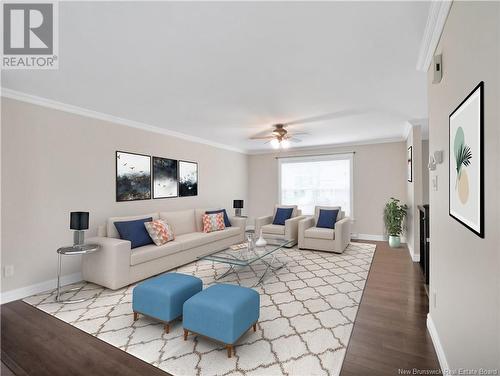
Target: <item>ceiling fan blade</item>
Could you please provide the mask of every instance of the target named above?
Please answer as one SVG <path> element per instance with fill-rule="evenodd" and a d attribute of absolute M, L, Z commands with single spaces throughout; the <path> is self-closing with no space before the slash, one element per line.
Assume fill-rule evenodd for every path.
<path fill-rule="evenodd" d="M 262 136 L 260 137 L 258 136 L 251 137 L 248 139 L 253 140 L 263 140 L 272 139 L 276 137 L 271 135 L 269 136 Z"/>
<path fill-rule="evenodd" d="M 287 135 L 292 137 L 298 135 L 310 135 L 310 133 L 308 132 L 293 132 L 291 133 L 287 133 L 289 134 Z"/>
<path fill-rule="evenodd" d="M 302 140 L 295 137 L 292 137 L 288 139 L 290 142 L 297 143 L 302 142 Z"/>
<path fill-rule="evenodd" d="M 339 118 L 345 117 L 362 115 L 371 111 L 367 109 L 350 109 L 348 110 L 343 110 L 310 117 L 291 121 L 283 123 L 285 126 L 310 123 L 317 122 Z"/>

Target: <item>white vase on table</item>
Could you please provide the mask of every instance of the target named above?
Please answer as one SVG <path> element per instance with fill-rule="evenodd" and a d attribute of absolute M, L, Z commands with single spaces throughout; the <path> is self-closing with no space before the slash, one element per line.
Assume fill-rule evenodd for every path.
<path fill-rule="evenodd" d="M 263 238 L 263 233 L 261 228 L 260 232 L 260 236 L 259 239 L 255 242 L 255 246 L 260 247 L 265 247 L 263 246 L 267 245 L 267 241 Z"/>

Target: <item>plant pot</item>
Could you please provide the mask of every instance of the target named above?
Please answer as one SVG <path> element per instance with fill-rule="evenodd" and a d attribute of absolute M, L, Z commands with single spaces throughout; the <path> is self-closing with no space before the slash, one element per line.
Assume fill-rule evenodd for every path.
<path fill-rule="evenodd" d="M 401 242 L 400 237 L 401 236 L 391 236 L 393 235 L 389 236 L 389 244 L 391 248 L 396 248 L 400 247 Z"/>

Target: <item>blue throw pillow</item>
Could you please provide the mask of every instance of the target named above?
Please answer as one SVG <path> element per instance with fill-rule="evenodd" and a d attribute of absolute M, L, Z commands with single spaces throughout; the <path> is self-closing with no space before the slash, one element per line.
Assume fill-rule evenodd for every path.
<path fill-rule="evenodd" d="M 141 219 L 128 221 L 114 222 L 116 228 L 119 234 L 121 239 L 131 241 L 131 249 L 150 244 L 154 244 L 146 229 L 144 225 L 145 222 L 152 222 L 152 217 Z"/>
<path fill-rule="evenodd" d="M 332 229 L 336 228 L 335 227 L 335 225 L 339 211 L 340 210 L 330 210 L 320 209 L 320 211 L 318 221 L 316 227 Z"/>
<path fill-rule="evenodd" d="M 224 221 L 226 229 L 227 227 L 231 227 L 231 224 L 226 211 L 225 209 L 219 209 L 221 210 L 206 211 L 205 214 L 214 214 L 222 212 L 224 216 Z"/>
<path fill-rule="evenodd" d="M 293 208 L 277 208 L 275 216 L 273 222 L 274 225 L 285 225 L 285 221 L 291 218 L 293 212 Z"/>

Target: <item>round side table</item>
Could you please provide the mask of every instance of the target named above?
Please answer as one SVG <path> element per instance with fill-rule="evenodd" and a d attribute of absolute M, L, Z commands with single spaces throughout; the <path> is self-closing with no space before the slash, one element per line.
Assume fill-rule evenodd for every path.
<path fill-rule="evenodd" d="M 63 291 L 61 291 L 60 279 L 62 266 L 62 255 L 82 255 L 92 253 L 98 251 L 100 248 L 100 246 L 96 244 L 84 244 L 82 245 L 78 245 L 63 247 L 57 249 L 58 257 L 57 287 L 56 302 L 65 303 L 78 303 L 92 298 L 96 296 L 97 294 L 91 297 L 78 299 L 63 299 L 62 296 L 63 295 L 80 289 L 80 287 L 68 289 Z"/>

